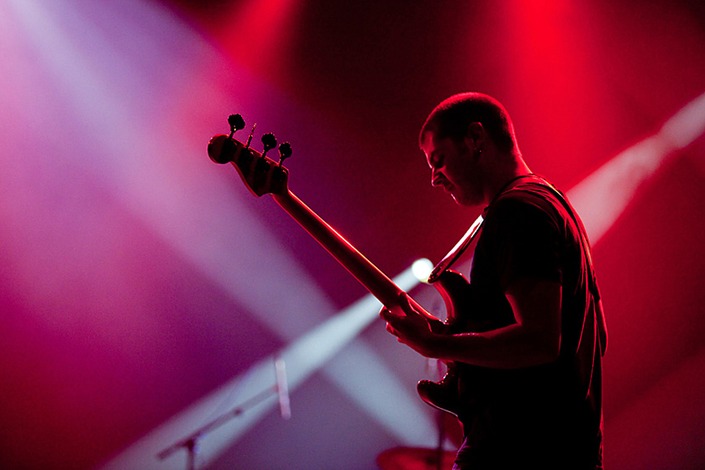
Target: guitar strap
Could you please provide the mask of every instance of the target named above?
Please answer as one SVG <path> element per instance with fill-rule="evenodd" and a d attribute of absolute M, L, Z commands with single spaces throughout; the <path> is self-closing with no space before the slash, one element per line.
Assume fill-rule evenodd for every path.
<path fill-rule="evenodd" d="M 437 281 L 441 274 L 449 268 L 462 254 L 468 247 L 477 235 L 484 222 L 484 218 L 483 215 L 479 215 L 468 230 L 458 242 L 434 268 L 428 278 L 428 282 L 431 283 Z"/>
<path fill-rule="evenodd" d="M 599 299 L 600 295 L 597 287 L 591 255 L 587 241 L 585 238 L 585 231 L 582 225 L 577 218 L 574 210 L 561 191 L 543 178 L 530 172 L 531 174 L 521 175 L 509 181 L 498 193 L 493 199 L 493 201 L 508 190 L 519 180 L 525 178 L 531 178 L 535 180 L 534 183 L 549 189 L 564 207 L 580 232 L 580 241 L 587 259 L 588 264 L 589 282 L 590 291 Z M 430 283 L 437 281 L 441 274 L 455 263 L 477 236 L 484 222 L 483 215 L 479 215 L 468 230 L 458 242 L 434 268 L 429 276 L 428 281 Z"/>
<path fill-rule="evenodd" d="M 484 222 L 484 218 L 482 213 L 473 223 L 463 237 L 459 241 L 437 265 L 433 269 L 428 279 L 429 284 L 437 281 L 441 274 L 453 264 L 459 258 L 472 242 L 479 232 Z M 521 179 L 529 177 L 536 177 L 532 172 L 531 174 L 520 175 L 512 179 L 505 184 L 495 196 L 490 203 L 488 207 L 502 194 L 511 188 L 515 182 Z"/>
<path fill-rule="evenodd" d="M 537 184 L 550 190 L 568 213 L 573 221 L 579 232 L 581 246 L 587 262 L 589 290 L 597 299 L 601 298 L 597 284 L 591 252 L 587 238 L 586 231 L 582 223 L 578 218 L 574 209 L 562 192 L 542 177 L 537 177 L 536 185 Z"/>

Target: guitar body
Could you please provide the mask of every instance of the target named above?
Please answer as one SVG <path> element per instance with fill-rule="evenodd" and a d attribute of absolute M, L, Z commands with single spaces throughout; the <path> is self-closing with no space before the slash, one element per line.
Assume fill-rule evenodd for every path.
<path fill-rule="evenodd" d="M 463 331 L 472 331 L 469 319 L 473 308 L 474 298 L 471 285 L 463 275 L 453 270 L 444 270 L 433 284 L 444 301 L 446 309 L 446 320 L 437 332 L 445 334 L 451 334 Z M 438 382 L 427 380 L 420 380 L 417 385 L 417 392 L 423 401 L 429 405 L 443 411 L 457 416 L 460 408 L 458 382 L 458 369 L 455 363 L 447 361 L 446 366 L 447 370 L 445 376 Z"/>
<path fill-rule="evenodd" d="M 441 296 L 444 301 L 446 309 L 447 324 L 450 326 L 458 320 L 467 316 L 462 313 L 471 311 L 473 302 L 472 286 L 462 274 L 453 270 L 445 270 L 439 277 L 437 281 L 432 284 Z"/>

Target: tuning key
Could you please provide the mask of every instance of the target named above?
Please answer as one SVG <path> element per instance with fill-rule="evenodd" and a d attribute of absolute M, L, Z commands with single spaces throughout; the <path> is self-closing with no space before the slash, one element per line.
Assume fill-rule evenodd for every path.
<path fill-rule="evenodd" d="M 231 130 L 230 134 L 230 138 L 237 131 L 243 129 L 245 126 L 245 122 L 240 114 L 233 114 L 228 117 L 228 122 Z"/>
<path fill-rule="evenodd" d="M 263 150 L 262 157 L 264 157 L 268 151 L 276 147 L 277 143 L 276 138 L 273 133 L 265 133 L 261 138 L 263 146 Z"/>
<path fill-rule="evenodd" d="M 291 157 L 293 151 L 291 146 L 289 142 L 285 142 L 280 145 L 278 150 L 280 155 L 279 166 L 283 165 L 284 160 L 290 157 Z"/>

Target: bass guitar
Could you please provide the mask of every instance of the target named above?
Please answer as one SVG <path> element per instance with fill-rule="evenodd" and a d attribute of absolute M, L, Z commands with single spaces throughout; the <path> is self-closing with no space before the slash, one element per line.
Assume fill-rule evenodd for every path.
<path fill-rule="evenodd" d="M 208 144 L 208 155 L 213 162 L 220 164 L 233 164 L 248 189 L 257 198 L 269 193 L 279 206 L 283 209 L 365 287 L 375 297 L 386 307 L 391 309 L 399 306 L 399 297 L 405 292 L 340 234 L 297 197 L 288 187 L 288 170 L 282 163 L 293 154 L 289 143 L 279 145 L 279 162 L 275 161 L 266 154 L 277 146 L 277 141 L 272 133 L 262 135 L 263 150 L 259 152 L 250 146 L 253 132 L 244 144 L 233 137 L 236 132 L 244 128 L 245 124 L 241 116 L 236 113 L 228 118 L 230 129 L 229 135 L 220 134 L 212 137 Z M 409 298 L 411 306 L 426 314 L 430 326 L 435 332 L 448 331 L 455 312 L 465 307 L 464 301 L 469 284 L 461 274 L 451 270 L 445 270 L 434 278 L 433 283 L 444 301 L 449 321 L 443 322 L 426 312 L 413 298 Z M 457 385 L 452 362 L 445 377 L 439 382 L 423 380 L 418 383 L 417 390 L 422 399 L 430 405 L 457 416 Z"/>

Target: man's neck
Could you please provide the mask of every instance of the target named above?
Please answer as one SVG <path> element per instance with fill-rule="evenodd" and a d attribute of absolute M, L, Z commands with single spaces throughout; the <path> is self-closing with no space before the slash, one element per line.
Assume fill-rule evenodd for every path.
<path fill-rule="evenodd" d="M 486 188 L 485 197 L 487 205 L 513 181 L 523 176 L 527 176 L 532 174 L 531 170 L 521 157 L 513 156 L 506 164 L 497 167 L 494 173 L 495 177 L 490 181 Z"/>

